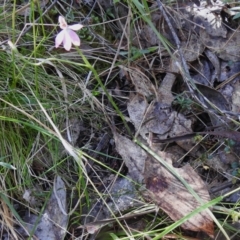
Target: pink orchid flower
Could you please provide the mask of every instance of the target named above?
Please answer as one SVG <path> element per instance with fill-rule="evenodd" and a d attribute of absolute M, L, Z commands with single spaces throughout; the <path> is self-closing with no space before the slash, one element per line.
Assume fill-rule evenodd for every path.
<path fill-rule="evenodd" d="M 66 22 L 64 17 L 60 16 L 59 17 L 59 21 L 60 27 L 62 30 L 56 37 L 55 42 L 55 46 L 57 49 L 62 42 L 64 47 L 68 52 L 71 49 L 72 45 L 72 44 L 76 46 L 80 46 L 80 40 L 79 36 L 73 31 L 81 30 L 80 29 L 84 26 L 80 24 L 69 25 L 69 27 Z"/>

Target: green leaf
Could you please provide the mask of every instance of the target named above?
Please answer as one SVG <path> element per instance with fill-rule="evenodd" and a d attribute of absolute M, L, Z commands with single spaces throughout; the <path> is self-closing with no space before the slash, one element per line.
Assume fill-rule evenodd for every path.
<path fill-rule="evenodd" d="M 236 14 L 233 18 L 233 20 L 234 20 L 240 17 L 240 13 Z"/>
<path fill-rule="evenodd" d="M 0 166 L 2 166 L 9 169 L 16 170 L 16 168 L 10 164 L 4 162 L 0 162 Z"/>

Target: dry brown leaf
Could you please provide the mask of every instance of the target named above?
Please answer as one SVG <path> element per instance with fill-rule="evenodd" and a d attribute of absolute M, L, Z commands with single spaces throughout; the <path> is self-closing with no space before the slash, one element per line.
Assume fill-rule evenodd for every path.
<path fill-rule="evenodd" d="M 139 94 L 135 95 L 132 95 L 128 104 L 127 103 L 127 108 L 130 119 L 132 123 L 133 123 L 136 130 L 137 131 L 139 131 L 139 134 L 144 138 L 142 139 L 147 139 L 148 130 L 144 124 L 143 126 L 143 119 L 149 105 L 147 102 L 145 97 Z"/>
<path fill-rule="evenodd" d="M 220 37 L 214 37 L 209 35 L 205 30 L 201 29 L 200 32 L 200 37 L 205 46 L 216 53 L 217 56 L 225 61 L 234 61 L 232 62 L 240 61 L 240 50 L 239 46 L 240 38 L 240 32 L 238 31 L 229 31 L 226 38 Z"/>
<path fill-rule="evenodd" d="M 117 152 L 121 155 L 127 166 L 132 179 L 140 183 L 144 180 L 145 181 L 147 190 L 142 193 L 145 198 L 154 202 L 175 221 L 179 220 L 199 206 L 200 204 L 190 192 L 186 188 L 182 183 L 167 170 L 163 166 L 130 140 L 116 133 L 114 135 Z M 192 168 L 189 164 L 181 168 L 176 168 L 175 170 L 191 187 L 201 198 L 204 203 L 210 202 L 210 197 L 206 187 L 202 180 Z M 213 223 L 211 218 L 206 211 L 197 214 L 183 224 L 182 225 L 183 228 L 194 231 L 202 231 L 206 233 L 210 236 L 213 236 Z M 172 165 L 171 154 L 167 154 L 159 151 L 158 155 L 163 158 L 168 164 Z"/>
<path fill-rule="evenodd" d="M 235 113 L 239 113 L 240 111 L 240 105 L 239 107 L 240 99 L 240 82 L 236 82 L 234 85 L 234 90 L 232 96 L 232 111 Z"/>
<path fill-rule="evenodd" d="M 70 143 L 74 145 L 76 144 L 80 134 L 80 132 L 84 130 L 83 121 L 82 121 L 77 117 L 69 117 L 71 118 L 67 118 L 63 124 L 62 122 L 61 129 L 63 129 L 63 133 L 62 133 L 65 139 L 67 139 Z"/>
<path fill-rule="evenodd" d="M 145 162 L 147 155 L 145 151 L 137 145 L 127 138 L 116 133 L 114 133 L 114 138 L 117 152 L 122 156 L 123 160 L 124 160 L 129 172 L 129 174 L 133 180 L 141 184 L 144 178 L 143 175 L 144 174 Z"/>
<path fill-rule="evenodd" d="M 67 231 L 67 226 L 69 217 L 67 207 L 67 199 L 66 188 L 64 183 L 60 176 L 57 176 L 54 182 L 53 191 L 50 198 L 49 198 L 44 211 L 41 213 L 41 217 L 35 214 L 28 211 L 27 210 L 24 217 L 23 215 L 23 220 L 25 223 L 24 228 L 21 226 L 17 227 L 17 231 L 23 235 L 23 239 L 28 239 L 30 232 L 35 236 L 35 239 L 45 239 L 49 240 L 64 239 L 65 235 Z"/>
<path fill-rule="evenodd" d="M 220 77 L 221 69 L 220 64 L 220 60 L 216 55 L 216 54 L 211 51 L 207 49 L 205 51 L 205 54 L 208 58 L 212 64 L 214 68 L 214 72 L 212 74 L 211 78 L 209 78 L 211 85 L 212 87 L 213 85 L 215 80 L 219 81 Z"/>
<path fill-rule="evenodd" d="M 182 41 L 181 46 L 183 51 L 184 57 L 187 62 L 191 62 L 196 60 L 203 52 L 205 47 L 204 46 L 197 35 L 192 33 L 189 39 L 188 38 L 189 33 L 185 32 L 186 34 L 185 38 L 186 36 L 187 41 Z M 176 51 L 175 55 L 179 58 L 179 57 Z"/>
<path fill-rule="evenodd" d="M 142 122 L 144 115 L 145 114 L 148 107 L 148 102 L 147 104 L 146 98 L 141 95 L 137 94 L 138 95 L 134 95 L 130 96 L 130 100 L 127 105 L 127 107 L 130 118 L 134 125 L 136 129 L 138 129 L 142 123 Z"/>
<path fill-rule="evenodd" d="M 166 103 L 170 105 L 174 99 L 174 97 L 171 90 L 174 83 L 177 75 L 172 73 L 179 73 L 179 69 L 176 63 L 177 58 L 179 62 L 181 62 L 180 58 L 179 53 L 177 50 L 174 54 L 174 56 L 170 62 L 170 64 L 168 67 L 168 71 L 161 83 L 161 84 L 158 90 L 159 95 L 162 103 Z M 203 52 L 205 47 L 199 39 L 199 37 L 192 33 L 189 39 L 189 33 L 185 32 L 182 32 L 186 34 L 187 35 L 182 37 L 188 40 L 187 41 L 183 41 L 181 42 L 181 46 L 183 50 L 183 55 L 187 62 L 191 62 L 196 60 Z"/>
<path fill-rule="evenodd" d="M 187 7 L 187 10 L 191 12 L 191 10 L 193 10 L 192 13 L 194 16 L 193 21 L 198 24 L 204 27 L 206 32 L 210 35 L 213 36 L 220 36 L 226 38 L 227 32 L 227 30 L 222 21 L 222 18 L 217 16 L 217 14 L 213 11 L 221 11 L 221 7 L 219 6 L 211 7 L 213 6 L 209 6 L 207 7 L 202 7 L 200 8 L 196 7 L 191 9 L 190 7 Z"/>
<path fill-rule="evenodd" d="M 144 174 L 147 191 L 143 194 L 149 201 L 149 198 L 154 202 L 175 221 L 179 220 L 191 212 L 196 208 L 200 206 L 200 204 L 195 198 L 178 179 L 174 176 L 167 170 L 157 161 L 152 157 L 152 156 L 148 156 L 145 165 L 145 172 Z M 175 168 L 175 170 L 191 187 L 201 198 L 204 203 L 210 202 L 210 197 L 206 187 L 202 180 L 193 169 L 190 165 L 186 165 L 181 168 Z M 207 211 L 203 211 L 191 217 L 188 221 L 180 225 L 185 229 L 193 231 L 203 231 L 213 238 L 214 228 L 213 222 Z M 158 151 L 157 154 L 167 162 L 168 164 L 172 165 L 171 154 L 166 154 L 168 153 Z"/>
<path fill-rule="evenodd" d="M 178 114 L 176 114 L 175 120 L 170 132 L 169 131 L 169 136 L 170 138 L 173 137 L 191 133 L 193 132 L 192 129 L 192 122 L 191 120 L 186 118 L 185 116 L 180 113 Z M 176 141 L 176 142 L 179 146 L 188 152 L 189 151 L 191 151 L 192 154 L 197 152 L 196 151 L 199 149 L 199 146 L 195 144 L 195 142 L 193 138 L 189 138 L 191 139 Z"/>
<path fill-rule="evenodd" d="M 158 91 L 160 98 L 161 102 L 164 103 L 169 104 L 169 105 L 174 101 L 174 97 L 171 90 L 176 78 L 176 75 L 170 72 L 168 72 L 165 76 L 158 90 Z M 171 63 L 169 68 L 170 70 L 173 68 L 173 64 L 176 72 L 177 69 L 174 64 Z"/>
<path fill-rule="evenodd" d="M 231 110 L 228 102 L 226 98 L 218 91 L 213 88 L 199 84 L 196 84 L 196 85 L 198 89 L 201 93 L 203 95 L 214 105 L 219 109 L 223 111 L 229 111 Z M 214 126 L 218 126 L 223 124 L 224 123 L 220 117 L 214 114 L 211 114 L 209 113 L 210 118 L 213 125 Z M 203 102 L 203 103 L 211 109 L 213 109 L 215 108 L 211 105 L 201 97 L 201 95 L 197 93 L 200 100 L 201 98 Z"/>
<path fill-rule="evenodd" d="M 221 110 L 225 111 L 229 111 L 231 110 L 228 102 L 224 96 L 218 91 L 213 88 L 206 86 L 205 86 L 201 84 L 196 84 L 196 85 L 198 89 L 211 103 L 215 105 Z M 210 107 L 208 108 L 212 108 L 213 107 L 209 106 L 207 102 L 205 102 L 203 103 Z M 200 99 L 200 94 L 199 97 Z"/>
<path fill-rule="evenodd" d="M 149 106 L 146 100 L 143 96 L 139 95 L 135 95 L 135 96 L 131 98 L 129 103 L 127 107 L 130 118 L 134 125 L 136 130 L 139 131 L 140 135 L 145 139 L 146 139 L 148 133 L 151 132 L 160 135 L 165 138 L 167 137 L 167 133 L 171 130 L 172 124 L 173 126 L 175 116 L 175 112 L 171 110 L 170 106 L 168 104 L 157 102 L 153 102 L 151 106 Z"/>
<path fill-rule="evenodd" d="M 226 37 L 227 31 L 226 27 L 225 27 L 221 17 L 220 18 L 218 14 L 222 11 L 224 4 L 222 0 L 210 1 L 198 1 L 198 4 L 196 4 L 196 1 L 189 1 L 183 0 L 185 1 L 177 1 L 177 6 L 181 6 L 177 12 L 175 14 L 179 15 L 178 17 L 180 21 L 182 24 L 182 28 L 190 30 L 194 29 L 195 33 L 199 31 L 200 26 L 212 36 L 219 36 Z M 195 23 L 197 24 L 193 24 L 193 22 Z"/>
<path fill-rule="evenodd" d="M 149 113 L 146 117 L 147 122 L 144 126 L 146 125 L 148 132 L 154 133 L 157 134 L 158 139 L 165 139 L 168 137 L 172 137 L 187 134 L 192 133 L 192 121 L 181 114 L 177 114 L 177 112 L 172 110 L 169 106 L 169 105 L 157 102 L 155 102 L 152 111 L 149 111 Z M 195 144 L 195 142 L 191 139 L 187 139 L 189 140 L 183 140 L 177 141 L 177 144 L 181 147 L 187 151 L 192 150 L 197 151 L 199 147 L 192 148 Z"/>
<path fill-rule="evenodd" d="M 146 126 L 149 132 L 151 132 L 160 135 L 160 137 L 162 136 L 167 137 L 168 133 L 171 129 L 174 123 L 176 112 L 172 110 L 168 104 L 158 102 L 154 102 L 154 103 L 151 110 L 146 117 Z"/>
<path fill-rule="evenodd" d="M 191 67 L 196 71 L 196 74 L 193 74 L 192 77 L 195 81 L 197 83 L 199 83 L 208 86 L 211 84 L 211 80 L 210 82 L 211 76 L 212 74 L 211 73 L 209 61 L 207 59 L 199 58 L 199 60 L 194 62 L 195 63 L 191 63 Z"/>
<path fill-rule="evenodd" d="M 136 92 L 143 95 L 144 96 L 149 97 L 153 95 L 155 91 L 155 87 L 154 86 L 150 80 L 139 68 L 135 67 L 136 68 L 130 67 L 132 68 L 127 68 L 123 66 L 119 66 L 123 69 L 128 72 L 132 82 L 135 87 Z"/>
<path fill-rule="evenodd" d="M 136 131 L 146 140 L 148 139 L 148 135 L 150 132 L 156 134 L 159 139 L 165 139 L 168 137 L 172 137 L 192 133 L 191 124 L 192 126 L 192 121 L 185 118 L 182 114 L 178 114 L 170 108 L 168 104 L 157 102 L 153 102 L 150 108 L 146 100 L 143 96 L 139 95 L 134 95 L 131 99 L 127 106 L 129 115 L 131 120 L 135 127 Z M 187 140 L 183 140 L 177 141 L 177 144 L 187 151 L 193 148 L 194 142 L 191 138 Z M 195 148 L 194 151 L 195 151 L 199 148 Z"/>

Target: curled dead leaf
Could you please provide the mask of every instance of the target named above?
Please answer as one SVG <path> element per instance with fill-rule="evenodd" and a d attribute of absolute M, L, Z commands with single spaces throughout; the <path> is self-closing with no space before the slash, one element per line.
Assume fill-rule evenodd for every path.
<path fill-rule="evenodd" d="M 117 152 L 121 155 L 125 163 L 128 168 L 129 174 L 133 180 L 139 183 L 142 183 L 144 176 L 143 178 L 145 164 L 145 160 L 147 157 L 147 155 L 145 151 L 129 139 L 116 133 L 114 133 L 114 138 Z"/>
<path fill-rule="evenodd" d="M 240 33 L 237 31 L 229 31 L 226 38 L 220 37 L 214 37 L 209 35 L 205 30 L 201 29 L 200 32 L 200 37 L 205 46 L 210 49 L 215 51 L 215 52 L 217 56 L 225 61 L 234 61 L 232 62 L 240 61 L 240 49 L 237 43 L 239 42 L 240 38 Z"/>

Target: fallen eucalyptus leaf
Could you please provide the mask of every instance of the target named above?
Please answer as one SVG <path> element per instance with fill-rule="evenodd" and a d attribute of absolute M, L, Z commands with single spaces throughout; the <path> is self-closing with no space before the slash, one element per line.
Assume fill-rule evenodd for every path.
<path fill-rule="evenodd" d="M 144 115 L 145 115 L 149 106 L 145 97 L 139 94 L 137 94 L 135 95 L 130 97 L 130 101 L 128 102 L 127 107 L 128 113 L 131 121 L 134 125 L 136 132 L 137 132 L 141 135 L 143 139 L 147 140 L 147 136 L 149 132 L 148 128 L 147 127 L 145 123 L 144 125 L 144 121 L 147 121 L 147 119 L 144 119 Z"/>
<path fill-rule="evenodd" d="M 240 32 L 238 31 L 229 31 L 227 34 L 226 38 L 220 37 L 214 37 L 208 34 L 205 30 L 201 29 L 200 32 L 200 37 L 205 46 L 216 53 L 217 56 L 225 61 L 231 61 L 235 62 L 240 61 L 240 49 L 238 45 L 240 41 Z"/>
<path fill-rule="evenodd" d="M 116 133 L 114 135 L 117 151 L 122 157 L 129 170 L 129 175 L 136 181 L 145 181 L 147 190 L 142 192 L 143 196 L 148 200 L 152 201 L 170 216 L 175 221 L 179 220 L 199 206 L 201 205 L 196 199 L 186 188 L 182 183 L 151 156 L 149 155 L 138 146 L 130 140 Z M 210 201 L 210 196 L 204 183 L 190 165 L 186 165 L 182 168 L 174 169 L 190 186 L 201 198 L 204 203 Z M 208 213 L 204 210 L 182 224 L 183 228 L 194 231 L 202 231 L 213 237 L 213 223 L 211 218 Z M 159 151 L 158 155 L 163 158 L 168 164 L 172 165 L 171 155 Z"/>
<path fill-rule="evenodd" d="M 26 227 L 30 234 L 34 229 L 34 236 L 39 239 L 55 240 L 58 239 L 60 240 L 64 238 L 67 230 L 68 216 L 66 213 L 67 209 L 66 202 L 66 191 L 64 183 L 58 175 L 55 180 L 54 185 L 54 189 L 55 189 L 52 193 L 48 203 L 45 210 L 39 220 L 38 215 L 26 213 L 24 220 L 26 224 Z M 17 229 L 21 234 L 26 235 L 26 231 L 21 228 Z"/>
<path fill-rule="evenodd" d="M 200 92 L 214 105 L 219 109 L 223 111 L 230 111 L 231 109 L 228 102 L 224 96 L 218 91 L 210 87 L 199 84 L 196 84 L 197 87 Z M 210 118 L 213 125 L 214 126 L 218 126 L 223 124 L 223 122 L 221 120 L 221 118 L 214 114 L 209 113 Z M 198 94 L 199 99 L 202 99 L 204 104 L 210 108 L 208 109 L 212 109 L 217 110 L 213 108 L 215 107 L 211 105 L 206 101 L 202 98 L 201 94 Z"/>
<path fill-rule="evenodd" d="M 88 213 L 84 221 L 84 225 L 78 228 L 86 228 L 87 232 L 91 234 L 95 234 L 104 226 L 112 222 L 116 222 L 116 218 L 113 217 L 113 214 L 118 215 L 136 208 L 142 206 L 138 199 L 139 199 L 138 192 L 135 187 L 136 185 L 128 178 L 123 178 L 119 177 L 112 186 L 109 192 L 110 197 L 107 202 L 108 207 L 103 203 L 101 204 L 98 200 L 98 204 L 94 204 L 90 211 Z M 121 215 L 118 219 L 119 220 L 121 219 Z M 131 215 L 128 215 L 129 219 Z"/>
<path fill-rule="evenodd" d="M 146 97 L 149 97 L 153 95 L 155 91 L 155 87 L 154 86 L 150 80 L 139 68 L 135 67 L 136 68 L 130 67 L 132 68 L 127 68 L 123 66 L 120 67 L 124 69 L 124 70 L 128 72 L 132 82 L 135 87 L 136 92 L 139 94 L 141 94 Z"/>
<path fill-rule="evenodd" d="M 129 172 L 129 174 L 133 180 L 141 184 L 144 178 L 143 176 L 144 172 L 145 162 L 147 155 L 145 151 L 136 144 L 134 143 L 129 139 L 116 133 L 114 133 L 114 138 L 117 152 L 122 156 L 123 160 L 124 160 Z"/>
<path fill-rule="evenodd" d="M 239 115 L 240 111 L 240 105 L 239 107 L 240 100 L 240 85 L 239 81 L 234 84 L 234 88 L 232 96 L 232 110 L 234 113 L 238 113 Z"/>
<path fill-rule="evenodd" d="M 168 214 L 170 218 L 176 221 L 182 218 L 188 214 L 201 205 L 196 199 L 177 178 L 164 167 L 156 160 L 152 156 L 148 156 L 145 165 L 145 172 L 144 174 L 146 186 L 147 191 L 143 192 L 143 196 L 148 200 L 150 200 L 157 204 L 162 210 Z M 204 203 L 210 202 L 210 197 L 206 186 L 202 180 L 189 164 L 181 168 L 174 168 L 174 171 L 186 181 L 189 185 L 198 195 Z M 195 215 L 181 225 L 185 229 L 193 231 L 202 231 L 206 233 L 212 237 L 214 232 L 213 222 L 206 210 L 205 210 Z M 156 153 L 162 158 L 172 167 L 171 154 L 159 151 Z"/>

